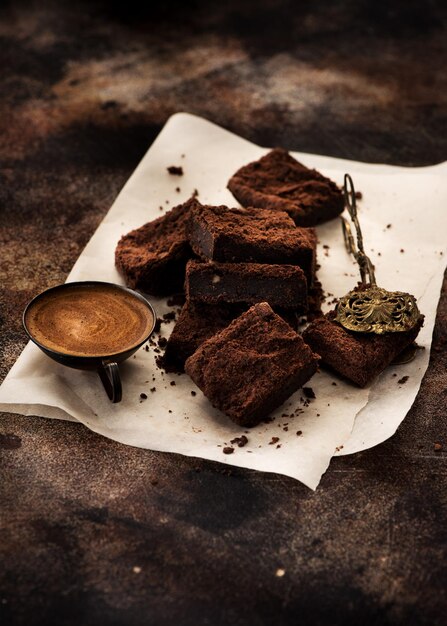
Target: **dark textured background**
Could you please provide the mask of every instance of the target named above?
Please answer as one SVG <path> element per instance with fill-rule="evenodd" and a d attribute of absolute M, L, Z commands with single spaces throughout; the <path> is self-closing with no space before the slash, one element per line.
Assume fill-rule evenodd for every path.
<path fill-rule="evenodd" d="M 2 624 L 83 625 L 246 625 L 445 624 L 447 620 L 447 355 L 447 286 L 445 282 L 438 314 L 431 363 L 414 406 L 394 438 L 376 449 L 333 461 L 316 494 L 286 477 L 236 469 L 229 471 L 218 464 L 127 447 L 92 434 L 81 425 L 10 415 L 1 415 L 0 465 L 0 620 Z M 258 143 L 361 160 L 408 165 L 428 165 L 447 159 L 446 106 L 446 5 L 442 1 L 350 2 L 239 1 L 146 3 L 145 11 L 129 0 L 123 3 L 3 2 L 0 8 L 0 90 L 1 374 L 3 378 L 26 343 L 19 316 L 26 302 L 41 289 L 62 282 L 116 195 L 170 114 L 182 110 L 202 115 Z"/>

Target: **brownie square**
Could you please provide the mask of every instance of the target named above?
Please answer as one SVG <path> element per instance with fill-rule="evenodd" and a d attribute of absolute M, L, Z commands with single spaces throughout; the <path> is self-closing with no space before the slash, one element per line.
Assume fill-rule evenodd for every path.
<path fill-rule="evenodd" d="M 238 170 L 228 182 L 228 187 L 238 201 L 245 207 L 251 206 L 286 211 L 298 226 L 314 226 L 338 216 L 344 210 L 344 202 L 342 193 L 335 183 L 314 169 L 310 169 L 297 161 L 284 149 L 276 148 L 260 159 L 245 166 Z"/>
<path fill-rule="evenodd" d="M 330 366 L 338 373 L 361 387 L 365 387 L 369 383 L 390 364 L 395 357 L 414 342 L 423 324 L 424 316 L 421 315 L 419 321 L 413 329 L 403 332 L 388 333 L 380 335 L 353 332 L 346 329 L 333 319 L 335 312 L 332 311 L 325 316 L 312 322 L 303 334 L 303 338 L 311 348 L 320 354 L 323 363 Z"/>
<path fill-rule="evenodd" d="M 244 309 L 238 305 L 212 304 L 206 304 L 198 302 L 187 301 L 183 307 L 167 343 L 161 365 L 167 372 L 184 372 L 184 365 L 187 358 L 193 354 L 202 343 L 229 325 L 231 321 L 240 315 Z"/>
<path fill-rule="evenodd" d="M 213 262 L 203 263 L 192 260 L 187 263 L 185 285 L 187 298 L 211 304 L 224 303 L 239 303 L 251 304 L 266 301 L 273 307 L 291 308 L 306 311 L 308 306 L 307 293 L 307 282 L 303 271 L 300 267 L 291 265 L 272 265 L 248 263 L 219 263 Z"/>
<path fill-rule="evenodd" d="M 174 208 L 161 217 L 144 225 L 122 237 L 117 246 L 115 253 L 116 266 L 123 275 L 128 286 L 156 296 L 163 296 L 178 292 L 183 289 L 186 263 L 192 256 L 187 234 L 187 225 L 191 208 L 195 205 L 196 201 L 192 199 Z"/>
<path fill-rule="evenodd" d="M 303 270 L 309 283 L 311 282 L 315 271 L 316 243 L 316 234 L 314 229 L 298 228 L 286 212 L 268 209 L 248 208 L 228 208 L 224 206 L 210 206 L 197 204 L 191 211 L 190 224 L 190 243 L 194 252 L 203 259 L 221 262 L 250 262 L 268 264 L 282 264 L 299 265 Z"/>
<path fill-rule="evenodd" d="M 318 358 L 295 331 L 275 313 L 267 303 L 263 302 L 253 306 L 218 334 L 204 342 L 192 356 L 186 361 L 185 370 L 214 406 L 241 426 L 254 426 L 280 405 L 315 373 L 318 363 Z"/>

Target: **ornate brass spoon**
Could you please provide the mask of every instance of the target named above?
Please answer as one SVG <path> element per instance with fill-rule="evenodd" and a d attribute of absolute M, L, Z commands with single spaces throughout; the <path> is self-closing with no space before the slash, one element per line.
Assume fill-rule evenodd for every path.
<path fill-rule="evenodd" d="M 404 292 L 390 292 L 377 286 L 372 262 L 364 252 L 363 238 L 357 214 L 355 191 L 352 179 L 349 175 L 345 173 L 344 182 L 344 194 L 345 204 L 356 230 L 357 242 L 356 246 L 349 222 L 345 218 L 341 218 L 345 243 L 349 253 L 353 255 L 359 266 L 362 283 L 365 287 L 351 291 L 339 300 L 336 309 L 336 320 L 348 330 L 365 333 L 383 334 L 384 333 L 409 331 L 417 322 L 420 315 L 414 296 Z"/>

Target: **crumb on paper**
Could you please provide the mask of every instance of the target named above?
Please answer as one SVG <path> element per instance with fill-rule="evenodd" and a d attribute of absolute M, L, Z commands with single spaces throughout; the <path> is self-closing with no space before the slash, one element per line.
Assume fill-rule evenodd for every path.
<path fill-rule="evenodd" d="M 231 440 L 230 443 L 238 446 L 239 447 L 244 447 L 248 442 L 248 438 L 244 435 L 239 436 L 241 437 L 237 437 Z"/>
<path fill-rule="evenodd" d="M 227 446 L 223 448 L 223 453 L 229 455 L 227 454 L 232 454 L 234 452 L 234 448 Z"/>
<path fill-rule="evenodd" d="M 191 396 L 195 397 L 197 395 L 195 391 L 193 390 L 189 393 L 191 393 Z"/>
<path fill-rule="evenodd" d="M 406 376 L 404 376 L 397 381 L 398 384 L 401 385 L 405 384 L 408 381 L 409 377 L 407 374 Z"/>
<path fill-rule="evenodd" d="M 170 175 L 182 176 L 184 172 L 183 173 L 183 168 L 180 166 L 175 166 L 173 165 L 166 168 Z"/>
<path fill-rule="evenodd" d="M 147 397 L 147 394 L 142 392 L 141 394 L 140 392 L 140 399 L 144 400 L 147 399 L 148 395 Z"/>
<path fill-rule="evenodd" d="M 269 445 L 273 445 L 277 443 L 278 442 L 280 438 L 278 437 L 272 437 L 270 443 L 269 441 Z"/>
<path fill-rule="evenodd" d="M 312 388 L 310 387 L 303 387 L 303 392 L 306 398 L 309 399 L 315 399 L 316 397 L 314 392 Z"/>

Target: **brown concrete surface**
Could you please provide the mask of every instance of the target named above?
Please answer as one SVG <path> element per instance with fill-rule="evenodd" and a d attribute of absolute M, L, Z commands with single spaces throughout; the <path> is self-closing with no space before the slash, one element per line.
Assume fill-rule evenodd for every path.
<path fill-rule="evenodd" d="M 2 414 L 0 425 L 0 621 L 2 625 L 275 625 L 439 625 L 447 623 L 447 285 L 445 281 L 437 318 L 431 363 L 416 402 L 395 436 L 383 445 L 351 457 L 335 459 L 315 494 L 291 479 L 244 470 L 228 470 L 215 463 L 131 448 L 99 437 L 81 425 Z M 428 165 L 447 159 L 446 108 L 446 4 L 440 1 L 344 2 L 245 1 L 147 3 L 145 11 L 134 1 L 119 3 L 19 1 L 0 4 L 0 174 L 1 378 L 5 376 L 26 343 L 19 314 L 33 294 L 63 280 L 118 192 L 170 114 L 182 110 L 202 115 L 258 143 L 361 160 L 408 165 Z"/>

